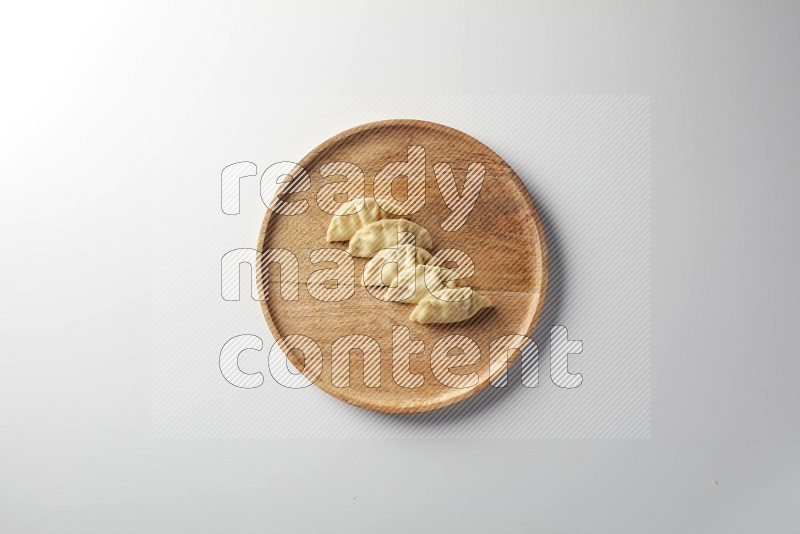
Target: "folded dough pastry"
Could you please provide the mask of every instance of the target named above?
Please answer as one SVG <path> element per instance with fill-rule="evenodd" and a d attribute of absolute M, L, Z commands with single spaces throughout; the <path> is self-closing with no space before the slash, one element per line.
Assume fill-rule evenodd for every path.
<path fill-rule="evenodd" d="M 377 221 L 391 218 L 390 214 L 382 209 L 376 202 L 374 198 L 370 197 L 366 198 L 357 198 L 344 203 L 337 211 L 336 215 L 332 216 L 327 232 L 326 240 L 330 242 L 350 240 L 358 230 L 371 223 Z M 356 211 L 362 201 L 364 206 L 360 211 Z"/>
<path fill-rule="evenodd" d="M 399 245 L 412 242 L 407 234 L 400 237 L 397 235 L 405 232 L 414 234 L 416 246 L 425 249 L 430 249 L 432 245 L 432 237 L 426 229 L 410 221 L 403 219 L 388 219 L 370 223 L 359 229 L 350 240 L 348 251 L 351 256 L 358 257 L 369 257 L 380 249 L 395 248 Z"/>
<path fill-rule="evenodd" d="M 414 309 L 410 315 L 410 319 L 422 324 L 454 323 L 467 320 L 476 315 L 480 310 L 491 306 L 490 300 L 468 287 L 451 289 L 447 288 L 437 291 L 435 295 L 431 294 L 424 297 Z"/>
<path fill-rule="evenodd" d="M 382 249 L 376 252 L 367 262 L 364 267 L 363 278 L 364 286 L 382 286 L 391 287 L 396 285 L 398 271 L 407 268 L 413 268 L 418 265 L 426 264 L 431 259 L 431 254 L 425 249 L 409 244 L 402 244 L 394 248 Z"/>
<path fill-rule="evenodd" d="M 466 282 L 457 278 L 457 274 L 449 269 L 432 265 L 417 265 L 414 269 L 402 269 L 397 277 L 397 283 L 388 289 L 383 300 L 387 301 L 414 304 L 418 303 L 428 296 L 434 294 L 439 295 L 441 290 L 448 288 L 466 287 Z"/>

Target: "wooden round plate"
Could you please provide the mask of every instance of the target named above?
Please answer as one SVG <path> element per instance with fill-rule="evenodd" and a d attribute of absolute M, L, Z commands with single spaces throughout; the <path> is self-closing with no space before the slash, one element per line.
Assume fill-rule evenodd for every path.
<path fill-rule="evenodd" d="M 362 125 L 339 134 L 314 149 L 299 162 L 312 179 L 309 190 L 284 196 L 285 200 L 308 200 L 308 210 L 296 216 L 277 215 L 268 209 L 259 235 L 258 250 L 287 249 L 299 259 L 300 299 L 287 301 L 279 296 L 280 270 L 268 265 L 271 284 L 259 280 L 262 310 L 275 340 L 298 334 L 312 338 L 322 350 L 322 372 L 315 384 L 331 395 L 359 407 L 384 412 L 407 413 L 428 411 L 448 406 L 468 398 L 489 385 L 489 349 L 492 341 L 508 334 L 532 335 L 543 304 L 547 280 L 547 257 L 543 226 L 527 189 L 511 168 L 492 150 L 466 134 L 446 126 L 418 120 L 388 120 Z M 460 324 L 422 325 L 408 319 L 414 305 L 382 302 L 365 290 L 361 277 L 365 259 L 355 258 L 355 295 L 341 302 L 323 302 L 309 295 L 304 283 L 313 271 L 332 268 L 333 264 L 313 264 L 308 257 L 312 250 L 328 248 L 347 249 L 347 243 L 326 243 L 326 231 L 332 216 L 317 207 L 317 192 L 323 184 L 344 180 L 340 177 L 322 178 L 319 168 L 326 163 L 341 161 L 357 164 L 366 174 L 366 196 L 373 196 L 373 180 L 377 172 L 390 163 L 407 161 L 410 144 L 425 148 L 426 197 L 424 209 L 404 217 L 425 227 L 433 236 L 433 251 L 452 247 L 467 252 L 475 264 L 475 273 L 466 283 L 492 301 L 493 307 Z M 466 223 L 455 232 L 445 231 L 441 225 L 450 212 L 440 193 L 434 171 L 435 163 L 450 163 L 460 191 L 470 162 L 483 163 L 486 172 L 482 191 Z M 451 334 L 467 336 L 479 344 L 480 362 L 451 370 L 455 374 L 478 373 L 477 386 L 453 389 L 439 382 L 431 369 L 430 353 L 437 341 Z M 365 386 L 363 354 L 357 350 L 351 351 L 349 387 L 337 387 L 332 383 L 331 346 L 336 339 L 353 334 L 367 335 L 380 343 L 380 387 Z M 413 340 L 424 342 L 424 352 L 411 356 L 410 371 L 424 375 L 424 384 L 415 388 L 402 387 L 392 377 L 392 327 L 408 326 Z M 302 352 L 291 349 L 287 357 L 297 369 L 307 375 Z M 402 194 L 403 180 L 395 180 L 393 194 L 401 200 Z M 509 356 L 509 366 L 519 352 Z M 257 272 L 264 272 L 264 265 L 257 265 Z"/>

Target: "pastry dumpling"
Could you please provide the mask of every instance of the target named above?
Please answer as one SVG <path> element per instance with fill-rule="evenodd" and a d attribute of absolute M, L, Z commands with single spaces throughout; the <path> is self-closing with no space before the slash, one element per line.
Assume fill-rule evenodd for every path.
<path fill-rule="evenodd" d="M 430 265 L 418 265 L 414 268 L 401 270 L 397 278 L 397 283 L 388 289 L 383 300 L 387 301 L 414 304 L 418 303 L 431 294 L 440 295 L 440 291 L 447 288 L 465 287 L 466 283 L 458 278 L 455 272 L 446 268 Z"/>
<path fill-rule="evenodd" d="M 398 271 L 403 269 L 425 264 L 430 260 L 431 254 L 425 249 L 409 244 L 402 244 L 394 248 L 382 249 L 375 253 L 367 262 L 364 267 L 363 278 L 364 286 L 382 286 L 391 287 L 396 285 Z"/>
<path fill-rule="evenodd" d="M 327 231 L 326 241 L 330 242 L 350 240 L 357 231 L 367 225 L 373 222 L 391 218 L 390 214 L 382 209 L 376 202 L 374 198 L 370 197 L 366 198 L 357 198 L 344 203 L 332 218 Z M 364 203 L 363 207 L 360 211 L 356 211 L 362 201 Z"/>
<path fill-rule="evenodd" d="M 422 324 L 453 323 L 467 320 L 476 315 L 480 310 L 491 306 L 491 302 L 485 297 L 468 287 L 451 289 L 447 288 L 438 291 L 436 295 L 431 294 L 424 297 L 411 313 L 410 319 Z"/>
<path fill-rule="evenodd" d="M 349 243 L 348 252 L 353 257 L 369 257 L 380 249 L 395 248 L 401 244 L 410 243 L 409 236 L 397 236 L 402 232 L 409 232 L 415 235 L 415 246 L 425 249 L 432 248 L 432 237 L 426 229 L 410 221 L 403 219 L 386 219 L 368 224 L 354 234 Z"/>

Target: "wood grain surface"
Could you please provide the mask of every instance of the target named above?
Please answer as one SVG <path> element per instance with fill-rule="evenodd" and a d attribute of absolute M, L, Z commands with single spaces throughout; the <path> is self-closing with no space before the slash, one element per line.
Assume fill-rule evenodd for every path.
<path fill-rule="evenodd" d="M 466 399 L 489 385 L 489 348 L 492 341 L 507 334 L 531 335 L 543 304 L 547 280 L 547 257 L 543 226 L 528 191 L 513 170 L 494 152 L 465 133 L 438 124 L 414 120 L 390 120 L 361 125 L 329 139 L 299 161 L 311 177 L 311 189 L 286 196 L 286 200 L 308 199 L 308 211 L 292 216 L 275 214 L 268 210 L 263 222 L 257 248 L 261 251 L 278 248 L 292 251 L 299 260 L 300 300 L 283 300 L 279 292 L 280 269 L 258 265 L 257 272 L 269 272 L 269 285 L 260 277 L 261 304 L 268 325 L 276 340 L 295 333 L 310 337 L 319 345 L 323 356 L 322 374 L 314 384 L 333 396 L 359 407 L 385 412 L 410 413 L 438 409 Z M 365 259 L 355 258 L 355 295 L 342 302 L 324 302 L 311 297 L 304 283 L 312 272 L 331 267 L 335 264 L 311 264 L 310 251 L 327 248 L 347 249 L 347 242 L 327 243 L 325 237 L 331 215 L 320 210 L 315 200 L 319 187 L 343 177 L 322 178 L 318 169 L 325 163 L 344 161 L 357 164 L 366 174 L 366 196 L 372 196 L 373 177 L 388 163 L 407 161 L 409 144 L 425 148 L 426 196 L 424 209 L 404 217 L 425 227 L 433 237 L 432 252 L 445 248 L 457 248 L 469 254 L 475 265 L 475 274 L 466 283 L 491 300 L 494 306 L 463 323 L 440 325 L 420 325 L 408 319 L 414 305 L 382 302 L 374 298 L 363 286 L 361 279 Z M 450 164 L 460 189 L 470 162 L 482 163 L 486 170 L 482 192 L 466 223 L 455 232 L 444 231 L 440 226 L 450 212 L 439 191 L 432 166 L 442 161 Z M 431 369 L 430 352 L 438 340 L 452 334 L 467 336 L 477 342 L 481 361 L 452 370 L 457 374 L 478 373 L 478 384 L 468 388 L 449 388 L 438 381 Z M 351 334 L 367 335 L 380 343 L 381 372 L 379 388 L 364 385 L 363 353 L 351 351 L 349 387 L 337 387 L 332 383 L 331 346 L 336 339 Z M 393 378 L 392 359 L 392 326 L 408 326 L 412 339 L 424 342 L 424 352 L 411 356 L 410 371 L 424 375 L 424 385 L 414 388 L 401 387 Z M 301 351 L 291 350 L 287 356 L 297 369 L 308 374 Z M 393 193 L 402 200 L 403 180 L 396 180 Z M 453 361 L 459 361 L 456 348 Z"/>

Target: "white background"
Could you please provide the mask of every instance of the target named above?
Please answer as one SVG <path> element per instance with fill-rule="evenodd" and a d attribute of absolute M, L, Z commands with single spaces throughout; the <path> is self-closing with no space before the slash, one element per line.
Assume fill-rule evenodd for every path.
<path fill-rule="evenodd" d="M 527 2 L 496 4 L 326 2 L 323 7 L 285 3 L 270 5 L 35 5 L 6 8 L 0 22 L 3 192 L 0 196 L 5 255 L 2 265 L 3 372 L 0 376 L 0 529 L 10 532 L 205 531 L 385 531 L 706 532 L 792 531 L 800 487 L 797 362 L 795 345 L 798 258 L 796 204 L 800 111 L 795 100 L 800 88 L 798 4 L 790 2 L 741 3 Z M 239 140 L 244 158 L 265 152 L 265 141 L 252 133 L 271 118 L 260 105 L 273 94 L 365 93 L 413 95 L 476 94 L 649 94 L 651 107 L 652 414 L 650 440 L 401 441 L 151 440 L 150 405 L 151 197 L 153 182 L 213 179 L 194 174 L 193 159 L 218 140 Z M 310 122 L 306 146 L 320 139 Z"/>

